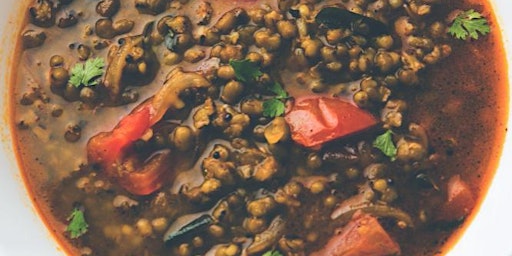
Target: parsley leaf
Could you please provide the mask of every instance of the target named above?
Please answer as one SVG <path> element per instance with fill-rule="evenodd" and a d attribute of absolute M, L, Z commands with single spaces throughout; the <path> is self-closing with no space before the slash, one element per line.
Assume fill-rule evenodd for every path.
<path fill-rule="evenodd" d="M 384 134 L 378 136 L 373 143 L 373 147 L 377 148 L 378 149 L 387 156 L 393 161 L 396 159 L 397 151 L 397 149 L 392 140 L 392 132 L 391 130 L 387 130 Z"/>
<path fill-rule="evenodd" d="M 230 60 L 229 64 L 232 66 L 235 72 L 236 79 L 242 82 L 250 82 L 254 81 L 258 78 L 263 74 L 256 63 L 254 63 L 247 59 L 243 60 Z"/>
<path fill-rule="evenodd" d="M 479 13 L 472 9 L 467 11 L 461 12 L 454 20 L 448 31 L 452 36 L 458 39 L 467 40 L 468 36 L 474 39 L 479 39 L 479 34 L 484 35 L 488 34 L 490 31 L 490 27 L 487 20 Z"/>
<path fill-rule="evenodd" d="M 274 82 L 268 89 L 272 92 L 276 94 L 278 99 L 284 99 L 288 98 L 288 94 L 287 93 L 283 88 L 278 82 Z"/>
<path fill-rule="evenodd" d="M 71 214 L 68 219 L 69 223 L 66 229 L 66 231 L 70 233 L 70 237 L 73 239 L 77 238 L 81 236 L 86 233 L 88 229 L 88 225 L 85 219 L 83 211 L 77 208 L 75 208 Z"/>
<path fill-rule="evenodd" d="M 171 30 L 169 30 L 167 34 L 164 38 L 164 43 L 167 49 L 171 51 L 175 51 L 175 49 L 178 43 L 178 38 L 175 33 Z"/>
<path fill-rule="evenodd" d="M 263 102 L 263 115 L 266 117 L 274 117 L 279 116 L 284 114 L 286 107 L 284 101 L 288 98 L 288 94 L 278 82 L 275 82 L 267 88 L 271 92 L 275 94 L 276 96 Z M 236 79 L 242 82 L 253 82 L 263 74 L 259 68 L 257 64 L 254 63 L 247 59 L 243 60 L 230 60 L 229 64 L 232 66 L 235 72 Z"/>
<path fill-rule="evenodd" d="M 283 256 L 280 252 L 276 250 L 271 250 L 273 251 L 268 251 L 261 256 Z"/>
<path fill-rule="evenodd" d="M 286 109 L 285 103 L 284 101 L 289 97 L 288 94 L 278 82 L 275 82 L 267 89 L 272 92 L 277 95 L 276 96 L 263 102 L 263 115 L 266 117 L 274 117 L 283 115 Z"/>
<path fill-rule="evenodd" d="M 263 115 L 266 117 L 276 117 L 281 115 L 284 114 L 286 107 L 285 109 L 285 104 L 281 100 L 276 98 L 272 98 L 263 102 Z"/>
<path fill-rule="evenodd" d="M 90 59 L 86 61 L 85 65 L 81 63 L 76 64 L 71 70 L 71 76 L 68 82 L 76 87 L 80 87 L 81 85 L 86 86 L 93 86 L 98 84 L 97 78 L 104 74 L 105 61 L 101 58 L 96 58 L 94 59 Z"/>

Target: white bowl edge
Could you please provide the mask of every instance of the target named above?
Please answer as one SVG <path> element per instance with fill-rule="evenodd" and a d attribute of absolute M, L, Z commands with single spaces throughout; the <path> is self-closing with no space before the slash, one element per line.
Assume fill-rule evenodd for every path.
<path fill-rule="evenodd" d="M 0 86 L 0 105 L 2 106 L 0 132 L 0 192 L 0 256 L 31 256 L 35 255 L 48 256 L 64 255 L 40 218 L 28 194 L 21 176 L 13 147 L 12 136 L 9 125 L 9 110 L 5 107 L 9 103 L 7 99 L 10 80 L 9 70 L 15 51 L 15 39 L 19 36 L 18 32 L 21 26 L 20 22 L 21 7 L 18 0 L 2 0 L 2 8 L 0 8 L 0 35 L 2 35 L 0 43 L 0 77 L 4 86 Z"/>
<path fill-rule="evenodd" d="M 503 151 L 496 174 L 479 211 L 467 229 L 451 251 L 447 256 L 464 256 L 468 255 L 483 256 L 491 255 L 494 256 L 512 256 L 512 245 L 510 232 L 512 229 L 512 216 L 511 218 L 512 202 L 512 134 L 507 130 Z M 512 91 L 510 87 L 512 84 L 512 15 L 510 15 L 512 8 L 511 1 L 493 0 L 492 4 L 500 26 L 507 56 L 509 83 L 509 99 L 512 99 Z M 507 129 L 512 128 L 512 106 L 509 102 L 509 109 Z"/>
<path fill-rule="evenodd" d="M 0 148 L 0 256 L 30 256 L 34 255 L 47 256 L 64 255 L 39 217 L 22 182 L 13 148 L 11 133 L 7 124 L 9 116 L 4 107 L 2 119 L 4 125 L 0 125 L 0 138 L 2 142 Z M 512 228 L 512 218 L 511 214 L 512 206 L 512 135 L 508 132 L 506 136 L 506 141 L 499 167 L 487 196 L 472 223 L 448 255 L 453 256 L 512 256 L 512 242 L 510 232 Z M 15 7 L 19 6 L 19 0 L 2 0 L 2 7 L 0 11 L 0 34 L 2 38 L 0 46 L 0 78 L 4 78 L 4 86 L 0 86 L 0 105 L 5 106 L 8 93 L 8 68 L 14 49 L 13 38 L 18 36 L 17 22 L 20 12 L 8 7 Z M 512 77 L 512 5 L 510 1 L 500 0 L 493 0 L 494 9 L 497 15 L 502 30 L 507 54 L 509 81 L 511 85 Z M 512 118 L 509 119 L 507 127 L 512 127 Z M 510 98 L 512 98 L 512 90 L 509 89 Z"/>

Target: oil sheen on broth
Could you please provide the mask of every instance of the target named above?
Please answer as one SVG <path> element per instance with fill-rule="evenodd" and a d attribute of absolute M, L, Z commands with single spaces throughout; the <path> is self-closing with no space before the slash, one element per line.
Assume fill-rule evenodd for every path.
<path fill-rule="evenodd" d="M 17 74 L 11 84 L 12 125 L 19 162 L 28 188 L 45 223 L 69 255 L 441 255 L 447 252 L 477 210 L 496 168 L 504 137 L 508 100 L 505 56 L 496 20 L 488 3 L 470 0 L 358 0 L 270 0 L 206 1 L 199 0 L 59 1 L 26 1 L 26 26 L 20 33 L 20 51 L 12 71 Z M 478 38 L 456 39 L 448 30 L 471 10 L 490 27 L 490 33 L 477 31 Z"/>

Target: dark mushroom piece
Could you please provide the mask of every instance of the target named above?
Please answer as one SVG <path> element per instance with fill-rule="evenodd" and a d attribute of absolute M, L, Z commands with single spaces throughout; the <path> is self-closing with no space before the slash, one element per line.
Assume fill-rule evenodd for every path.
<path fill-rule="evenodd" d="M 41 27 L 50 27 L 54 25 L 56 18 L 55 19 L 56 10 L 54 6 L 52 1 L 44 0 L 36 1 L 35 0 L 35 4 L 29 8 L 29 12 L 30 22 L 35 25 Z"/>
<path fill-rule="evenodd" d="M 146 25 L 143 34 L 135 36 L 126 37 L 119 40 L 120 45 L 114 45 L 110 48 L 108 56 L 108 65 L 103 82 L 103 86 L 107 89 L 110 99 L 114 104 L 119 103 L 120 97 L 123 92 L 125 87 L 129 85 L 143 85 L 153 80 L 159 67 L 159 64 L 155 54 L 148 42 L 148 37 L 153 26 L 152 22 Z"/>

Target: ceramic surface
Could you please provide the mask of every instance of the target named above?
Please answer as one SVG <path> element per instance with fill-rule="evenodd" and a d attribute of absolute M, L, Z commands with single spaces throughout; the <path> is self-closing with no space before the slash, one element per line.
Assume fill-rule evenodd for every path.
<path fill-rule="evenodd" d="M 0 88 L 0 104 L 2 111 L 0 127 L 0 256 L 59 256 L 64 255 L 43 224 L 40 220 L 32 206 L 21 179 L 15 159 L 9 129 L 7 125 L 8 114 L 6 109 L 7 85 L 10 63 L 14 47 L 14 40 L 18 35 L 20 15 L 25 14 L 21 9 L 19 0 L 1 0 L 0 17 L 0 76 L 2 84 Z M 506 137 L 506 142 L 500 166 L 489 192 L 477 216 L 460 240 L 449 254 L 451 256 L 512 256 L 512 243 L 510 231 L 512 227 L 512 137 L 510 133 Z M 493 0 L 493 4 L 497 13 L 507 49 L 507 61 L 512 64 L 512 14 L 512 5 L 510 1 L 504 0 Z M 512 127 L 510 119 L 507 127 Z M 510 67 L 508 73 L 512 75 Z"/>

